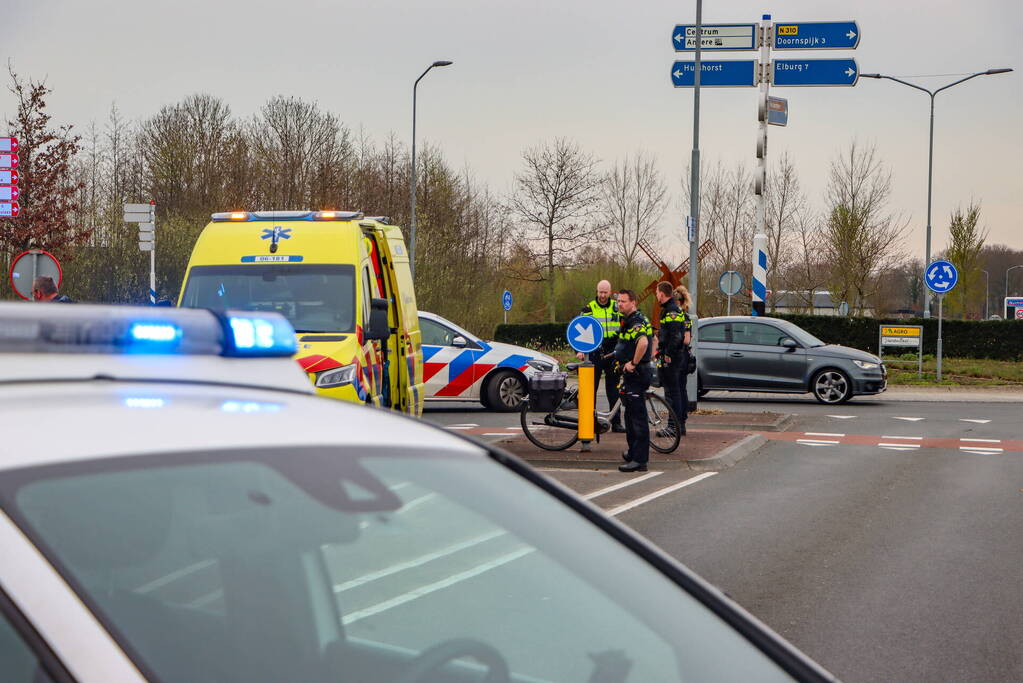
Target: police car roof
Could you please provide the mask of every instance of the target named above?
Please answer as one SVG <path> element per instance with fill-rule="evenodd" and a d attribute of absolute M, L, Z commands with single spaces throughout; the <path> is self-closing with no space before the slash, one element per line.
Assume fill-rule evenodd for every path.
<path fill-rule="evenodd" d="M 435 450 L 481 456 L 485 450 L 442 429 L 383 410 L 300 393 L 210 385 L 153 381 L 143 382 L 110 382 L 95 380 L 87 382 L 53 382 L 7 385 L 0 394 L 0 433 L 4 433 L 4 446 L 0 451 L 0 469 L 89 459 L 171 452 L 299 446 L 388 447 L 405 454 Z"/>

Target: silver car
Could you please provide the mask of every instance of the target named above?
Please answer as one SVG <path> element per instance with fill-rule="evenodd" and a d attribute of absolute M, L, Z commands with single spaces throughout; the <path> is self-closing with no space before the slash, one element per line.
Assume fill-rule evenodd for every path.
<path fill-rule="evenodd" d="M 794 393 L 812 393 L 819 402 L 826 404 L 840 404 L 857 395 L 871 395 L 883 392 L 887 384 L 887 371 L 879 357 L 857 349 L 827 344 L 791 322 L 769 317 L 732 316 L 700 319 L 697 351 L 699 396 L 713 390 Z"/>

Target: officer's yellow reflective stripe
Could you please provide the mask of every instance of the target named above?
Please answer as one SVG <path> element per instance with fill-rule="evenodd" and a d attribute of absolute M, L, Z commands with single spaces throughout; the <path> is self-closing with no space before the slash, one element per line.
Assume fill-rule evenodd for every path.
<path fill-rule="evenodd" d="M 631 328 L 627 330 L 623 330 L 620 335 L 623 340 L 630 341 L 638 338 L 639 336 L 643 335 L 652 336 L 652 328 L 648 322 L 644 322 L 642 325 Z"/>
<path fill-rule="evenodd" d="M 663 322 L 684 322 L 686 318 L 685 314 L 681 313 L 668 313 L 660 320 Z"/>

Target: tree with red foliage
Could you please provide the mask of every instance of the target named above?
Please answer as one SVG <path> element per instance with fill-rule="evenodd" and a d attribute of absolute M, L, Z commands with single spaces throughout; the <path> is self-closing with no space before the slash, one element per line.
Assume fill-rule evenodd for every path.
<path fill-rule="evenodd" d="M 68 248 L 86 242 L 93 231 L 93 226 L 79 226 L 80 210 L 76 195 L 85 184 L 74 180 L 73 162 L 80 148 L 80 137 L 71 134 L 71 124 L 54 129 L 49 126 L 51 117 L 46 111 L 46 97 L 53 91 L 44 82 L 22 81 L 9 65 L 11 84 L 8 88 L 17 100 L 17 110 L 14 120 L 7 119 L 8 134 L 19 138 L 20 214 L 18 218 L 0 219 L 0 250 L 10 258 L 29 248 L 44 249 L 60 257 L 69 255 Z"/>

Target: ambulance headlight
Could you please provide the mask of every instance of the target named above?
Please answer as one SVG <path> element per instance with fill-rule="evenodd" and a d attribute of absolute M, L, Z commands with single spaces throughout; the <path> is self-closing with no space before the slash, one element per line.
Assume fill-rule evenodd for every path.
<path fill-rule="evenodd" d="M 356 365 L 353 364 L 325 371 L 319 373 L 316 379 L 315 386 L 322 388 L 328 388 L 340 386 L 347 384 L 353 384 L 356 380 L 356 375 L 357 369 Z"/>

